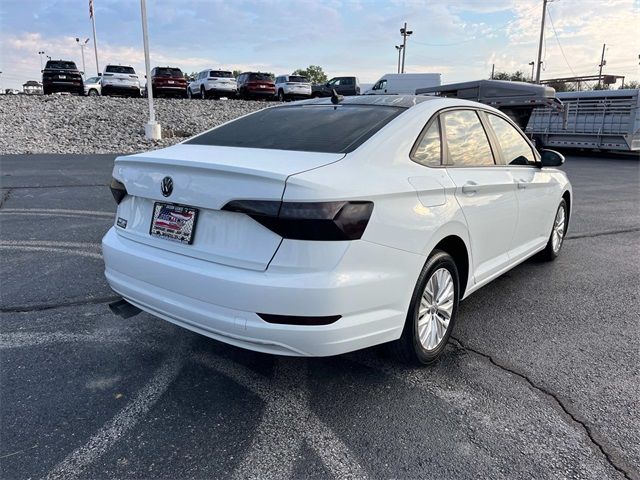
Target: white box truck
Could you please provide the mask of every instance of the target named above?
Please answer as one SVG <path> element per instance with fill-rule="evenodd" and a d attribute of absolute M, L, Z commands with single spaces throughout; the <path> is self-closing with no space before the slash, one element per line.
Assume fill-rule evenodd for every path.
<path fill-rule="evenodd" d="M 369 95 L 381 95 L 408 94 L 415 95 L 417 89 L 435 87 L 440 86 L 441 82 L 441 73 L 405 73 L 403 74 L 385 74 L 375 83 L 371 89 L 367 90 L 364 94 Z"/>

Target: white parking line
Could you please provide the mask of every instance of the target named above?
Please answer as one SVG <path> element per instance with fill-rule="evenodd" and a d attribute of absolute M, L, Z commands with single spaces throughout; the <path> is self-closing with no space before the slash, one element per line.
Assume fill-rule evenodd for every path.
<path fill-rule="evenodd" d="M 50 241 L 0 240 L 0 249 L 8 250 L 27 251 L 37 251 L 53 253 L 63 253 L 99 259 L 102 258 L 100 245 L 96 243 L 71 242 L 57 241 Z"/>
<path fill-rule="evenodd" d="M 35 208 L 31 209 L 5 208 L 0 210 L 0 214 L 32 214 L 54 216 L 58 215 L 69 216 L 95 216 L 109 218 L 114 218 L 115 214 L 114 212 L 84 210 L 62 209 L 47 209 Z"/>
<path fill-rule="evenodd" d="M 312 411 L 309 404 L 309 393 L 306 381 L 306 361 L 289 359 L 280 361 L 277 365 L 273 380 L 269 380 L 256 374 L 249 369 L 229 361 L 208 355 L 202 355 L 196 358 L 202 364 L 230 378 L 262 398 L 266 403 L 261 420 L 248 453 L 232 476 L 237 479 L 290 478 L 304 441 L 315 452 L 334 477 L 340 479 L 360 479 L 367 478 L 367 474 L 345 444 Z"/>
<path fill-rule="evenodd" d="M 103 455 L 110 448 L 127 432 L 137 424 L 146 413 L 150 410 L 166 391 L 177 376 L 184 364 L 186 348 L 184 342 L 179 342 L 173 349 L 169 356 L 159 368 L 149 382 L 139 391 L 134 399 L 100 429 L 97 433 L 93 435 L 87 443 L 70 454 L 47 475 L 47 480 L 60 479 L 70 479 L 78 477 L 87 467 Z"/>

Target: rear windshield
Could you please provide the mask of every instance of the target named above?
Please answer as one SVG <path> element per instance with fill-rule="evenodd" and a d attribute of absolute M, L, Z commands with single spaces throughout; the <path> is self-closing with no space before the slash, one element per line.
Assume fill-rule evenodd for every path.
<path fill-rule="evenodd" d="M 248 79 L 252 81 L 272 81 L 273 79 L 270 74 L 264 73 L 253 73 L 249 75 Z"/>
<path fill-rule="evenodd" d="M 130 74 L 135 74 L 135 70 L 131 67 L 125 66 L 114 66 L 110 65 L 106 67 L 106 72 L 109 73 Z"/>
<path fill-rule="evenodd" d="M 178 68 L 157 68 L 156 71 L 156 76 L 159 77 L 164 77 L 181 78 L 184 76 L 183 75 L 182 71 Z"/>
<path fill-rule="evenodd" d="M 299 105 L 265 109 L 204 133 L 185 142 L 189 144 L 285 150 L 330 153 L 347 153 L 354 150 L 394 118 L 406 109 L 398 107 L 359 105 L 343 105 L 336 108 L 332 106 Z"/>
<path fill-rule="evenodd" d="M 73 70 L 77 70 L 76 64 L 74 62 L 68 61 L 48 61 L 46 64 L 45 68 L 48 69 L 60 69 Z"/>
<path fill-rule="evenodd" d="M 302 83 L 308 83 L 309 81 L 306 77 L 302 76 L 289 76 L 288 82 Z"/>
<path fill-rule="evenodd" d="M 234 78 L 232 72 L 226 71 L 210 71 L 209 77 L 226 78 Z"/>

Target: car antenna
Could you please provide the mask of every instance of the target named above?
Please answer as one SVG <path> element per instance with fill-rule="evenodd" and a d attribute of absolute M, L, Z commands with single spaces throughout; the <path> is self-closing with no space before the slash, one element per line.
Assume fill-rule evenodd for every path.
<path fill-rule="evenodd" d="M 335 88 L 332 88 L 331 93 L 331 100 L 332 104 L 337 105 L 344 99 L 344 96 L 340 95 L 336 92 Z"/>

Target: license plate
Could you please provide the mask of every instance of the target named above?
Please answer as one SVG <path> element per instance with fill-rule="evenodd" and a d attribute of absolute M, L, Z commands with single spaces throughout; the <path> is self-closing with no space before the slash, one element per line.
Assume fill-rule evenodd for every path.
<path fill-rule="evenodd" d="M 265 85 L 261 85 L 258 87 L 262 88 L 265 88 Z"/>
<path fill-rule="evenodd" d="M 198 212 L 197 208 L 176 205 L 156 202 L 154 206 L 150 232 L 150 235 L 185 244 L 192 244 Z"/>
<path fill-rule="evenodd" d="M 66 76 L 64 75 L 58 75 L 58 78 L 61 79 L 66 79 Z"/>
<path fill-rule="evenodd" d="M 169 79 L 168 84 L 173 84 L 176 82 L 171 80 L 170 80 Z"/>

